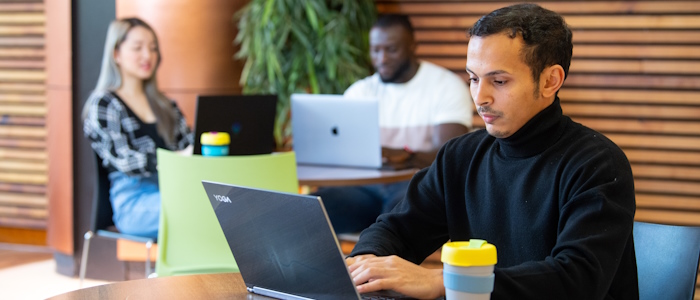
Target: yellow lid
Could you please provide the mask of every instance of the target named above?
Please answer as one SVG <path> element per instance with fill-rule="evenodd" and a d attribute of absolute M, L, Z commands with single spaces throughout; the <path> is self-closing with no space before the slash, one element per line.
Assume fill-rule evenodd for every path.
<path fill-rule="evenodd" d="M 451 242 L 445 243 L 442 249 L 441 261 L 450 265 L 466 267 L 473 266 L 480 266 L 495 265 L 497 261 L 497 254 L 495 246 L 486 242 L 485 240 L 473 239 L 468 242 Z"/>
<path fill-rule="evenodd" d="M 201 134 L 200 141 L 201 145 L 209 145 L 213 146 L 228 145 L 230 142 L 230 137 L 228 133 L 224 132 L 217 132 L 213 131 L 211 132 L 205 132 Z"/>

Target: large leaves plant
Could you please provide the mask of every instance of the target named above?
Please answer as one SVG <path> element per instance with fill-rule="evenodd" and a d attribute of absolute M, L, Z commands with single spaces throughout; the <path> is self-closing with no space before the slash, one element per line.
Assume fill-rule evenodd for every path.
<path fill-rule="evenodd" d="M 289 113 L 289 96 L 295 92 L 337 94 L 342 93 L 350 84 L 370 74 L 371 64 L 368 55 L 368 32 L 376 16 L 375 5 L 372 0 L 252 0 L 236 14 L 239 32 L 235 42 L 241 47 L 234 57 L 246 60 L 241 76 L 241 83 L 244 94 L 277 94 L 279 98 L 275 128 L 275 136 L 278 147 L 288 147 L 290 142 Z"/>

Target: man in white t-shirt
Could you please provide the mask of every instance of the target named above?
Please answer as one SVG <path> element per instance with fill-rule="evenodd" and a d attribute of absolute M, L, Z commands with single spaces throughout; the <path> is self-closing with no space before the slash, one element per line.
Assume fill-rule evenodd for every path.
<path fill-rule="evenodd" d="M 412 25 L 406 15 L 381 15 L 369 33 L 371 59 L 376 73 L 355 83 L 347 89 L 344 95 L 350 98 L 356 97 L 363 98 L 373 97 L 379 99 L 380 136 L 384 161 L 398 168 L 412 167 L 423 168 L 429 166 L 434 159 L 438 149 L 448 140 L 468 132 L 472 118 L 472 101 L 467 86 L 461 78 L 450 71 L 431 63 L 418 60 Z M 392 209 L 404 196 L 409 182 L 405 181 L 400 183 L 337 188 L 322 188 L 316 193 L 321 196 L 336 233 L 359 232 L 374 222 L 377 216 Z"/>

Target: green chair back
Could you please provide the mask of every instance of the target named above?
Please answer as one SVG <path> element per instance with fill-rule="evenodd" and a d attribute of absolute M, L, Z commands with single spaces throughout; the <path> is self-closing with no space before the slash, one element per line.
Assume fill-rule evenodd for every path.
<path fill-rule="evenodd" d="M 200 181 L 205 180 L 292 193 L 298 193 L 298 184 L 296 171 L 295 154 L 291 152 L 262 155 L 216 157 L 185 156 L 163 149 L 158 149 L 157 154 L 161 205 L 160 224 L 158 238 L 159 255 L 156 264 L 156 273 L 158 277 L 187 274 L 238 272 L 238 268 L 225 237 Z"/>

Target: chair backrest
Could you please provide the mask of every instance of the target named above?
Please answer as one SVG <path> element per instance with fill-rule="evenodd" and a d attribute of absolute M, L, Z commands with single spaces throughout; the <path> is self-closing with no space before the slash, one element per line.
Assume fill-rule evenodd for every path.
<path fill-rule="evenodd" d="M 638 272 L 640 299 L 684 299 L 693 300 L 698 271 L 698 265 L 700 257 L 700 227 L 664 225 L 640 222 L 635 222 L 633 231 Z"/>
<path fill-rule="evenodd" d="M 114 225 L 113 218 L 113 211 L 110 200 L 110 182 L 108 177 L 109 173 L 107 169 L 102 166 L 102 160 L 96 152 L 94 153 L 96 169 L 96 182 L 94 195 L 92 203 L 91 223 L 90 231 L 95 232 L 98 230 L 105 230 Z"/>
<path fill-rule="evenodd" d="M 238 268 L 219 223 L 203 188 L 201 181 L 206 180 L 293 193 L 298 192 L 295 156 L 293 152 L 260 155 L 219 157 L 183 156 L 167 150 L 158 149 L 159 186 L 161 193 L 161 210 L 158 240 L 159 252 L 156 268 L 158 277 L 185 274 L 237 272 Z"/>

